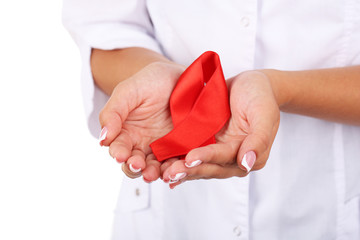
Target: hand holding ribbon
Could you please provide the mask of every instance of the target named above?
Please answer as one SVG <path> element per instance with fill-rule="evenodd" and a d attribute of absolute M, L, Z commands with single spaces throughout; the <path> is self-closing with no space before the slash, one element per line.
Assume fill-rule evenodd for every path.
<path fill-rule="evenodd" d="M 230 93 L 230 107 L 232 115 L 228 123 L 216 135 L 217 143 L 197 148 L 192 150 L 186 155 L 185 160 L 173 160 L 163 164 L 161 167 L 162 177 L 165 182 L 170 182 L 170 187 L 172 188 L 185 181 L 199 179 L 240 177 L 244 177 L 252 170 L 258 170 L 264 167 L 269 156 L 270 150 L 278 129 L 280 117 L 279 107 L 276 100 L 271 82 L 265 74 L 260 71 L 249 71 L 240 74 L 228 80 L 228 84 Z"/>
<path fill-rule="evenodd" d="M 224 125 L 230 116 L 228 92 L 221 66 L 219 56 L 213 52 L 205 52 L 186 69 L 180 77 L 170 99 L 170 108 L 174 129 L 165 136 L 155 141 L 150 145 L 155 156 L 160 161 L 173 157 L 185 156 L 192 149 L 210 144 L 215 143 L 215 135 Z"/>
<path fill-rule="evenodd" d="M 109 152 L 112 157 L 116 159 L 119 163 L 123 163 L 123 169 L 127 176 L 134 178 L 143 175 L 145 179 L 152 180 L 159 178 L 160 174 L 160 164 L 152 153 L 149 144 L 155 140 L 163 136 L 173 129 L 169 105 L 169 99 L 179 77 L 185 69 L 183 66 L 172 63 L 162 63 L 159 62 L 150 64 L 131 77 L 119 83 L 113 91 L 111 96 L 100 114 L 100 123 L 103 128 L 101 136 L 101 144 L 105 146 L 109 146 Z"/>
<path fill-rule="evenodd" d="M 109 147 L 110 154 L 119 162 L 127 162 L 123 166 L 126 174 L 131 177 L 144 176 L 144 180 L 153 181 L 162 176 L 165 182 L 176 176 L 184 178 L 170 186 L 174 186 L 185 180 L 205 178 L 226 178 L 234 176 L 246 176 L 250 169 L 255 170 L 262 168 L 265 164 L 279 124 L 279 111 L 270 82 L 266 75 L 258 71 L 251 71 L 240 74 L 229 81 L 231 118 L 215 136 L 217 143 L 214 144 L 214 135 L 226 121 L 229 112 L 226 105 L 217 112 L 210 108 L 203 112 L 197 108 L 203 104 L 213 103 L 214 98 L 210 97 L 208 101 L 199 102 L 208 94 L 209 84 L 216 81 L 209 81 L 217 70 L 216 64 L 210 60 L 210 74 L 202 73 L 202 80 L 195 81 L 195 87 L 191 87 L 192 82 L 182 81 L 183 88 L 190 88 L 195 94 L 190 95 L 185 91 L 174 91 L 171 98 L 171 111 L 180 113 L 171 117 L 169 104 L 170 96 L 180 75 L 184 69 L 181 65 L 173 64 L 151 64 L 127 80 L 118 84 L 100 116 L 101 124 L 107 132 L 103 137 L 102 144 Z M 156 141 L 161 142 L 183 125 L 190 126 L 190 131 L 180 131 L 179 135 L 185 139 L 189 136 L 193 137 L 201 129 L 210 117 L 206 113 L 219 113 L 225 110 L 225 115 L 215 115 L 215 119 L 221 119 L 220 124 L 201 135 L 201 139 L 189 140 L 190 145 L 173 142 L 176 138 L 171 137 L 170 146 L 175 143 L 176 149 L 181 151 L 172 152 L 173 148 L 162 150 L 156 146 Z M 155 150 L 160 149 L 159 159 L 161 160 L 174 156 L 185 156 L 185 161 L 172 158 L 161 163 L 152 153 L 150 143 Z M 194 119 L 198 123 L 197 128 L 191 128 L 192 124 L 188 119 Z M 201 62 L 195 67 L 200 71 L 205 65 Z M 182 106 L 182 101 L 174 101 L 182 98 L 174 96 L 183 96 L 186 103 Z M 224 89 L 224 82 L 220 82 L 219 89 Z M 136 174 L 129 169 L 140 170 Z M 196 112 L 200 118 L 192 116 Z M 181 107 L 173 110 L 176 105 Z M 219 94 L 224 96 L 223 91 Z"/>

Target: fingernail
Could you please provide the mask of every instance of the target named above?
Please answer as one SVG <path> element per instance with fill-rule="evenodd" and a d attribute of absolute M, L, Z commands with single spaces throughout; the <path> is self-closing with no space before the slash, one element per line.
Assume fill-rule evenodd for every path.
<path fill-rule="evenodd" d="M 200 160 L 196 160 L 194 161 L 189 164 L 186 162 L 185 165 L 186 167 L 191 168 L 199 165 L 203 162 Z"/>
<path fill-rule="evenodd" d="M 105 126 L 104 128 L 102 128 L 99 138 L 99 142 L 102 147 L 102 141 L 105 140 L 108 132 L 108 130 Z"/>
<path fill-rule="evenodd" d="M 137 169 L 132 166 L 132 164 L 129 164 L 129 168 L 133 173 L 137 173 L 141 171 L 141 168 Z"/>
<path fill-rule="evenodd" d="M 246 153 L 243 158 L 241 162 L 242 166 L 244 166 L 246 168 L 247 172 L 251 172 L 250 171 L 254 164 L 256 160 L 256 155 L 254 151 L 250 151 Z"/>
<path fill-rule="evenodd" d="M 179 181 L 179 180 L 184 178 L 184 176 L 185 178 L 187 174 L 184 172 L 183 173 L 179 173 L 174 176 L 175 177 L 169 176 L 169 177 L 171 181 L 169 182 L 175 182 Z"/>

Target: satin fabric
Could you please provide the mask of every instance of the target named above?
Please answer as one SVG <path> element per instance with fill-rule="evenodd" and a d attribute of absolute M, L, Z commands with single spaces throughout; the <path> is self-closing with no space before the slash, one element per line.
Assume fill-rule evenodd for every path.
<path fill-rule="evenodd" d="M 219 57 L 215 52 L 208 51 L 204 53 L 189 66 L 180 77 L 176 86 L 170 98 L 170 108 L 174 129 L 166 135 L 150 144 L 152 150 L 158 161 L 162 161 L 172 157 L 179 157 L 184 155 L 194 148 L 210 144 L 215 143 L 215 134 L 220 130 L 230 117 L 229 101 L 227 88 Z"/>

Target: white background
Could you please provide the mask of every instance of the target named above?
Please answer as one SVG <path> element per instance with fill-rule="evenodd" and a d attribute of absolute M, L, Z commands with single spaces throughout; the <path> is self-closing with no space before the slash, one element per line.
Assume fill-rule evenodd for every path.
<path fill-rule="evenodd" d="M 122 176 L 121 167 L 109 157 L 106 149 L 99 146 L 97 140 L 90 135 L 87 128 L 82 105 L 80 83 L 80 58 L 77 47 L 61 24 L 61 0 L 20 0 L 18 1 L 0 1 L 0 156 L 0 240 L 27 239 L 45 240 L 109 239 L 114 209 Z"/>

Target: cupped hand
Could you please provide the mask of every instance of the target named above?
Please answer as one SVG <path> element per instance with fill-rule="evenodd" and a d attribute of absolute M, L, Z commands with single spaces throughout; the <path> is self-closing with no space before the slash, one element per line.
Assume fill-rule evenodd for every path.
<path fill-rule="evenodd" d="M 228 84 L 230 95 L 230 107 L 232 115 L 230 119 L 220 132 L 216 135 L 217 143 L 194 149 L 187 154 L 185 160 L 174 160 L 161 166 L 162 175 L 165 182 L 171 182 L 170 187 L 174 187 L 184 181 L 198 179 L 221 178 L 227 178 L 235 176 L 241 177 L 245 176 L 252 170 L 258 170 L 264 167 L 269 156 L 270 150 L 278 129 L 280 118 L 280 113 L 272 84 L 266 75 L 259 71 L 249 71 L 240 74 L 228 80 Z"/>
<path fill-rule="evenodd" d="M 130 78 L 119 83 L 114 90 L 110 98 L 100 114 L 100 122 L 102 129 L 100 140 L 100 144 L 104 146 L 109 146 L 109 154 L 120 163 L 127 162 L 123 166 L 123 171 L 130 177 L 134 178 L 143 175 L 145 180 L 150 181 L 156 180 L 160 175 L 160 164 L 151 152 L 149 145 L 151 142 L 163 136 L 172 130 L 173 126 L 169 106 L 169 99 L 179 77 L 185 68 L 183 66 L 171 63 L 152 63 L 147 66 Z"/>

